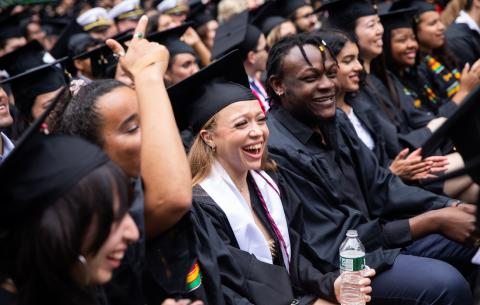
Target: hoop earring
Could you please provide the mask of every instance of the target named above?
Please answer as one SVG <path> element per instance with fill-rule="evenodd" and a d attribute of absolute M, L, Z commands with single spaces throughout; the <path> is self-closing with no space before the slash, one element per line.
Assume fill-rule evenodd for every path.
<path fill-rule="evenodd" d="M 83 271 L 83 279 L 82 283 L 86 286 L 90 283 L 90 276 L 86 259 L 83 255 L 78 255 L 78 261 L 82 267 Z"/>

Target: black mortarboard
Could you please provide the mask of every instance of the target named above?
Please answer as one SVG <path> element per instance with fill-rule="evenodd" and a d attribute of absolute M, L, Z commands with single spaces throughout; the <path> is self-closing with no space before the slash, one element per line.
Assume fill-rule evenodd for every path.
<path fill-rule="evenodd" d="M 402 10 L 390 11 L 380 15 L 381 22 L 384 27 L 385 32 L 395 29 L 400 28 L 411 28 L 413 25 L 413 17 L 416 13 L 416 9 L 400 9 Z"/>
<path fill-rule="evenodd" d="M 34 40 L 25 45 L 1 57 L 0 58 L 0 70 L 6 70 L 10 76 L 14 76 L 21 73 L 38 66 L 42 65 L 46 63 L 44 59 L 45 53 L 46 53 L 42 45 L 38 41 Z"/>
<path fill-rule="evenodd" d="M 261 30 L 264 35 L 268 35 L 269 32 L 275 27 L 288 20 L 281 16 L 280 10 L 277 1 L 270 1 L 265 3 L 255 10 L 250 12 L 250 23 L 254 25 Z"/>
<path fill-rule="evenodd" d="M 69 56 L 73 58 L 74 57 L 81 54 L 87 52 L 89 47 L 90 48 L 100 44 L 100 42 L 87 33 L 78 33 L 71 36 L 68 44 Z"/>
<path fill-rule="evenodd" d="M 20 23 L 17 17 L 15 16 L 9 16 L 2 18 L 0 21 L 0 42 L 11 38 L 22 37 L 23 37 L 19 23 Z"/>
<path fill-rule="evenodd" d="M 276 0 L 279 2 L 278 5 L 281 9 L 281 15 L 286 18 L 292 18 L 296 10 L 301 7 L 310 5 L 304 0 Z"/>
<path fill-rule="evenodd" d="M 92 75 L 96 78 L 114 78 L 115 74 L 115 71 L 118 61 L 114 56 L 112 51 L 106 44 L 102 44 L 91 51 L 87 51 L 72 58 L 73 60 L 77 59 L 81 59 L 90 58 L 91 62 L 91 69 Z"/>
<path fill-rule="evenodd" d="M 231 19 L 220 25 L 216 32 L 214 44 L 212 52 L 212 58 L 216 59 L 234 49 L 239 49 L 242 58 L 244 59 L 247 53 L 256 49 L 261 34 L 262 34 L 260 30 L 254 26 L 249 24 L 248 21 L 249 16 L 247 12 L 243 12 L 231 18 Z"/>
<path fill-rule="evenodd" d="M 210 21 L 215 19 L 214 15 L 208 10 L 208 6 L 201 1 L 199 0 L 195 0 L 197 1 L 189 1 L 189 5 L 190 9 L 188 14 L 187 17 L 187 21 L 191 21 L 195 29 L 205 24 Z"/>
<path fill-rule="evenodd" d="M 30 216 L 39 214 L 63 195 L 85 176 L 96 168 L 106 163 L 109 159 L 98 147 L 79 138 L 60 135 L 45 135 L 39 131 L 41 126 L 49 114 L 55 107 L 64 92 L 60 92 L 44 113 L 30 126 L 17 143 L 15 147 L 0 166 L 0 192 L 1 196 L 0 205 L 0 228 L 4 230 L 20 223 L 26 219 L 26 215 Z"/>
<path fill-rule="evenodd" d="M 416 16 L 418 16 L 426 12 L 433 11 L 435 11 L 435 5 L 421 0 L 401 0 L 393 3 L 390 9 L 392 11 L 409 8 L 414 9 L 418 12 L 416 12 Z"/>
<path fill-rule="evenodd" d="M 169 51 L 171 57 L 172 57 L 178 54 L 185 53 L 189 53 L 196 56 L 195 50 L 187 44 L 180 40 L 181 36 L 184 34 L 187 29 L 192 23 L 186 23 L 188 24 L 183 24 L 177 27 L 154 33 L 147 36 L 147 40 L 160 43 L 166 47 Z"/>
<path fill-rule="evenodd" d="M 223 108 L 235 102 L 256 99 L 249 87 L 248 78 L 244 69 L 243 64 L 238 51 L 233 51 L 186 79 L 169 88 L 168 91 L 179 130 L 184 130 L 191 126 L 194 133 L 198 133 L 207 121 Z"/>
<path fill-rule="evenodd" d="M 376 6 L 372 5 L 371 0 L 332 0 L 324 3 L 320 9 L 328 12 L 328 22 L 329 26 L 341 29 L 348 29 L 351 24 L 355 24 L 355 21 L 359 18 L 373 15 L 377 14 Z"/>
<path fill-rule="evenodd" d="M 30 115 L 36 97 L 42 94 L 52 92 L 57 90 L 66 83 L 65 75 L 62 67 L 56 67 L 64 61 L 68 58 L 66 56 L 65 58 L 52 62 L 30 70 L 10 78 L 0 81 L 0 85 L 8 83 L 11 85 L 11 90 L 15 100 L 15 105 L 20 111 L 26 115 Z"/>
<path fill-rule="evenodd" d="M 480 85 L 469 94 L 456 112 L 441 126 L 437 130 L 426 142 L 422 147 L 422 155 L 425 157 L 433 154 L 445 139 L 451 139 L 457 151 L 461 154 L 466 165 L 462 173 L 467 173 L 471 175 L 474 181 L 480 184 L 480 172 L 478 167 L 480 159 Z M 472 172 L 473 164 L 477 164 L 477 171 Z M 453 174 L 446 174 L 452 177 Z"/>
<path fill-rule="evenodd" d="M 41 21 L 41 26 L 42 28 L 45 32 L 47 36 L 60 36 L 68 25 L 70 24 L 70 20 L 66 18 L 43 18 Z"/>
<path fill-rule="evenodd" d="M 68 47 L 70 39 L 73 35 L 80 33 L 86 33 L 81 26 L 77 23 L 75 19 L 72 19 L 68 25 L 67 25 L 59 36 L 55 44 L 49 52 L 56 58 L 60 58 L 69 55 L 69 49 Z"/>

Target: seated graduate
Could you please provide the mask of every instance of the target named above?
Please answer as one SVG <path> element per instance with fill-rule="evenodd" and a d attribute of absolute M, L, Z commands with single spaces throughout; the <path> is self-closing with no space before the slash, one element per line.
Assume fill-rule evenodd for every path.
<path fill-rule="evenodd" d="M 293 297 L 297 297 L 301 304 L 325 304 L 319 298 L 338 303 L 340 279 L 337 271 L 323 274 L 312 266 L 310 262 L 301 254 L 299 235 L 289 228 L 283 204 L 290 198 L 287 187 L 281 190 L 273 178 L 264 170 L 275 170 L 274 163 L 268 159 L 266 147 L 269 133 L 266 123 L 266 116 L 248 86 L 248 81 L 239 52 L 234 51 L 191 77 L 168 89 L 180 129 L 190 126 L 196 136 L 189 153 L 189 158 L 193 179 L 193 203 L 207 214 L 220 236 L 230 248 L 244 276 L 249 277 L 253 287 L 239 296 L 236 289 L 223 290 L 227 298 L 254 304 L 293 304 Z M 361 288 L 369 301 L 370 280 L 365 278 Z M 227 274 L 228 270 L 223 270 L 220 264 L 220 271 Z M 228 287 L 233 283 L 221 282 Z M 366 276 L 372 276 L 375 272 L 369 272 Z"/>
<path fill-rule="evenodd" d="M 382 166 L 389 168 L 392 173 L 399 176 L 406 182 L 429 178 L 434 178 L 433 174 L 441 173 L 447 170 L 447 161 L 445 156 L 433 156 L 422 160 L 419 148 L 413 154 L 408 154 L 409 149 L 405 148 L 393 158 L 389 158 L 385 145 L 385 135 L 381 127 L 381 123 L 373 109 L 369 106 L 367 102 L 352 97 L 359 90 L 363 68 L 359 60 L 359 49 L 356 43 L 348 37 L 346 33 L 336 30 L 320 31 L 319 34 L 327 44 L 335 57 L 338 64 L 337 77 L 339 87 L 336 102 L 337 107 L 343 110 L 352 124 L 360 140 L 373 152 Z"/>
<path fill-rule="evenodd" d="M 417 54 L 423 53 L 423 47 L 420 46 L 414 30 L 414 17 L 417 11 L 417 8 L 391 10 L 380 16 L 385 32 L 383 37 L 385 62 L 389 70 L 395 74 L 405 87 L 404 91 L 413 97 L 415 107 L 425 111 L 432 112 L 436 115 L 449 117 L 456 110 L 463 100 L 474 88 L 480 84 L 480 80 L 478 76 L 480 73 L 480 62 L 476 65 L 472 64 L 473 69 L 465 69 L 460 79 L 458 79 L 459 88 L 457 94 L 451 94 L 447 97 L 439 97 L 436 92 L 434 77 L 425 78 L 421 76 L 421 69 L 417 65 Z M 424 57 L 420 57 L 419 62 Z M 439 25 L 440 29 L 444 28 Z M 408 56 L 404 54 L 408 52 Z"/>
<path fill-rule="evenodd" d="M 62 115 L 59 129 L 67 134 L 80 136 L 96 144 L 104 150 L 114 162 L 120 166 L 131 180 L 135 188 L 135 201 L 130 211 L 142 232 L 140 241 L 131 247 L 131 251 L 127 253 L 128 262 L 118 275 L 117 288 L 109 293 L 109 297 L 115 297 L 115 303 L 144 304 L 141 282 L 144 261 L 145 239 L 153 239 L 173 226 L 187 213 L 191 205 L 191 178 L 188 164 L 177 128 L 163 80 L 168 63 L 168 52 L 165 47 L 142 38 L 149 18 L 143 17 L 138 24 L 133 38 L 126 53 L 118 42 L 111 40 L 107 41 L 114 53 L 121 55 L 119 63 L 132 79 L 135 85 L 135 90 L 118 81 L 112 80 L 95 81 L 79 89 L 67 105 Z"/>
<path fill-rule="evenodd" d="M 356 0 L 350 3 L 345 0 L 337 0 L 322 7 L 330 13 L 328 21 L 330 27 L 343 30 L 353 39 L 357 42 L 366 75 L 357 94 L 352 98 L 368 103 L 377 117 L 385 136 L 386 150 L 390 159 L 394 159 L 407 146 L 412 152 L 420 147 L 445 120 L 444 116 L 436 118 L 433 113 L 420 110 L 414 107 L 414 99 L 406 93 L 405 87 L 394 74 L 388 71 L 382 60 L 383 44 L 381 40 L 384 32 L 383 26 L 375 8 L 368 0 Z M 429 187 L 437 193 L 444 192 L 449 196 L 470 202 L 474 202 L 478 196 L 478 188 L 469 177 L 464 177 Z M 448 156 L 448 170 L 453 170 L 462 166 L 464 162 L 457 153 Z M 452 153 L 452 146 L 449 139 L 445 139 L 445 143 L 436 155 L 446 155 Z M 457 106 L 449 107 L 450 111 L 455 111 Z"/>
<path fill-rule="evenodd" d="M 414 22 L 413 26 L 415 35 L 419 45 L 420 50 L 418 56 L 416 67 L 412 71 L 418 81 L 410 85 L 416 85 L 415 90 L 420 93 L 423 90 L 428 98 L 427 100 L 421 100 L 422 107 L 434 112 L 444 112 L 447 107 L 447 113 L 452 112 L 448 108 L 459 105 L 469 93 L 478 83 L 478 78 L 480 74 L 480 63 L 462 67 L 458 67 L 454 54 L 451 54 L 446 44 L 445 35 L 445 27 L 440 19 L 440 15 L 436 10 L 435 5 L 423 0 L 409 0 L 407 1 L 400 1 L 391 6 L 391 10 L 397 10 L 407 8 L 415 9 Z M 476 84 L 472 85 L 475 80 Z"/>
<path fill-rule="evenodd" d="M 45 135 L 38 130 L 46 117 L 46 112 L 27 131 L 13 151 L 0 166 L 1 215 L 0 220 L 0 275 L 1 279 L 0 304 L 32 304 L 98 304 L 95 287 L 107 283 L 112 278 L 112 274 L 119 266 L 129 243 L 139 239 L 138 229 L 127 211 L 130 205 L 130 199 L 127 176 L 99 148 L 81 139 L 62 135 Z M 47 111 L 54 109 L 52 104 Z"/>
<path fill-rule="evenodd" d="M 26 45 L 4 56 L 0 57 L 0 69 L 5 69 L 9 74 L 10 78 L 1 82 L 10 84 L 15 106 L 18 110 L 14 122 L 12 138 L 17 140 L 20 136 L 33 121 L 40 116 L 50 103 L 52 98 L 57 94 L 66 83 L 65 77 L 61 63 L 64 60 L 56 60 L 47 52 L 43 48 L 37 41 L 32 41 Z"/>
<path fill-rule="evenodd" d="M 455 54 L 459 67 L 463 67 L 467 62 L 471 65 L 480 58 L 480 6 L 478 0 L 467 0 L 464 8 L 460 12 L 454 23 L 450 24 L 445 33 L 448 47 L 453 54 Z"/>
<path fill-rule="evenodd" d="M 415 100 L 415 106 L 419 109 L 423 107 L 427 111 L 432 111 L 437 114 L 451 115 L 463 101 L 464 97 L 480 84 L 480 79 L 478 75 L 480 72 L 480 61 L 475 67 L 470 70 L 465 70 L 462 76 L 460 90 L 457 95 L 442 104 L 435 102 L 439 108 L 433 109 L 424 107 L 429 104 L 434 95 L 428 94 L 422 89 L 431 85 L 423 79 L 419 78 L 415 65 L 418 47 L 413 28 L 413 16 L 417 10 L 411 9 L 402 9 L 395 11 L 391 11 L 385 14 L 381 15 L 381 20 L 385 28 L 384 43 L 384 51 L 383 55 L 387 66 L 402 82 L 404 86 L 404 91 Z M 451 197 L 457 198 L 471 202 L 475 202 L 479 191 L 478 185 L 472 182 L 470 177 L 463 176 L 447 182 L 443 185 L 442 189 L 445 194 Z M 448 161 L 447 170 L 450 171 L 463 165 L 463 160 L 457 153 L 447 155 Z M 407 52 L 411 56 L 404 56 Z"/>
<path fill-rule="evenodd" d="M 459 269 L 468 277 L 473 269 L 469 262 L 476 249 L 461 245 L 473 237 L 475 226 L 475 206 L 436 195 L 419 188 L 403 184 L 399 178 L 380 166 L 374 155 L 358 138 L 344 113 L 335 109 L 337 64 L 327 47 L 323 45 L 319 37 L 301 34 L 283 39 L 271 49 L 267 65 L 268 91 L 273 100 L 273 106 L 267 122 L 270 132 L 269 151 L 273 159 L 278 162 L 279 171 L 302 202 L 304 211 L 302 237 L 314 266 L 324 271 L 332 271 L 328 264 L 335 264 L 338 258 L 337 252 L 347 230 L 356 229 L 366 248 L 366 263 L 381 272 L 372 281 L 372 303 L 377 304 L 389 304 L 395 300 L 401 300 L 402 304 L 418 304 L 419 300 L 425 304 L 472 304 L 472 295 L 468 284 Z"/>
<path fill-rule="evenodd" d="M 402 84 L 398 81 L 394 75 L 385 70 L 383 65 L 378 65 L 379 71 L 374 71 L 371 67 L 372 62 L 382 54 L 383 48 L 382 38 L 384 30 L 376 9 L 369 0 L 357 0 L 353 1 L 337 0 L 324 5 L 322 9 L 327 11 L 329 15 L 327 22 L 328 28 L 339 29 L 347 33 L 358 45 L 365 74 L 365 84 L 361 86 L 357 95 L 369 102 L 382 119 L 385 130 L 389 135 L 385 140 L 391 142 L 389 146 L 397 148 L 391 153 L 391 158 L 399 153 L 405 144 L 416 148 L 420 146 L 444 120 L 444 118 L 437 118 L 431 113 L 427 113 L 414 108 L 412 98 L 404 93 Z M 396 134 L 401 134 L 401 139 Z"/>

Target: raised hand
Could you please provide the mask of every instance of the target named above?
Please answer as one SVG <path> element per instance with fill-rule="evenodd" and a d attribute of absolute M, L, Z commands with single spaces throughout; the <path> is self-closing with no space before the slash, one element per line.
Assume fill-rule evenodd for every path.
<path fill-rule="evenodd" d="M 147 27 L 148 17 L 142 16 L 138 23 L 126 53 L 121 43 L 109 38 L 106 43 L 119 58 L 119 63 L 126 74 L 134 80 L 137 77 L 146 73 L 155 77 L 163 76 L 167 70 L 169 58 L 169 53 L 166 47 L 155 42 L 150 42 L 144 38 Z"/>

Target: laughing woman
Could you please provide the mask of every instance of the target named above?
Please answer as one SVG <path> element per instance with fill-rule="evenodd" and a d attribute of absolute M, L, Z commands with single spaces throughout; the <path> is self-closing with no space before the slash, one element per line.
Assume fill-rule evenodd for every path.
<path fill-rule="evenodd" d="M 248 87 L 248 80 L 241 63 L 238 53 L 232 53 L 186 80 L 169 89 L 169 94 L 173 103 L 178 125 L 181 129 L 190 126 L 197 135 L 189 154 L 189 161 L 192 169 L 194 203 L 208 214 L 219 234 L 230 249 L 230 254 L 234 256 L 242 277 L 246 278 L 246 290 L 241 293 L 231 285 L 238 285 L 239 279 L 232 283 L 224 283 L 228 288 L 224 289 L 224 296 L 235 304 L 292 304 L 296 298 L 302 304 L 327 304 L 323 299 L 338 303 L 340 279 L 337 272 L 323 274 L 312 266 L 310 262 L 300 254 L 298 234 L 289 229 L 287 214 L 294 213 L 294 206 L 289 202 L 295 202 L 288 190 L 276 182 L 265 170 L 274 170 L 275 166 L 266 156 L 266 145 L 269 133 L 266 123 L 266 117 Z M 369 301 L 370 280 L 365 278 L 362 289 Z M 221 262 L 219 268 L 225 268 Z"/>

